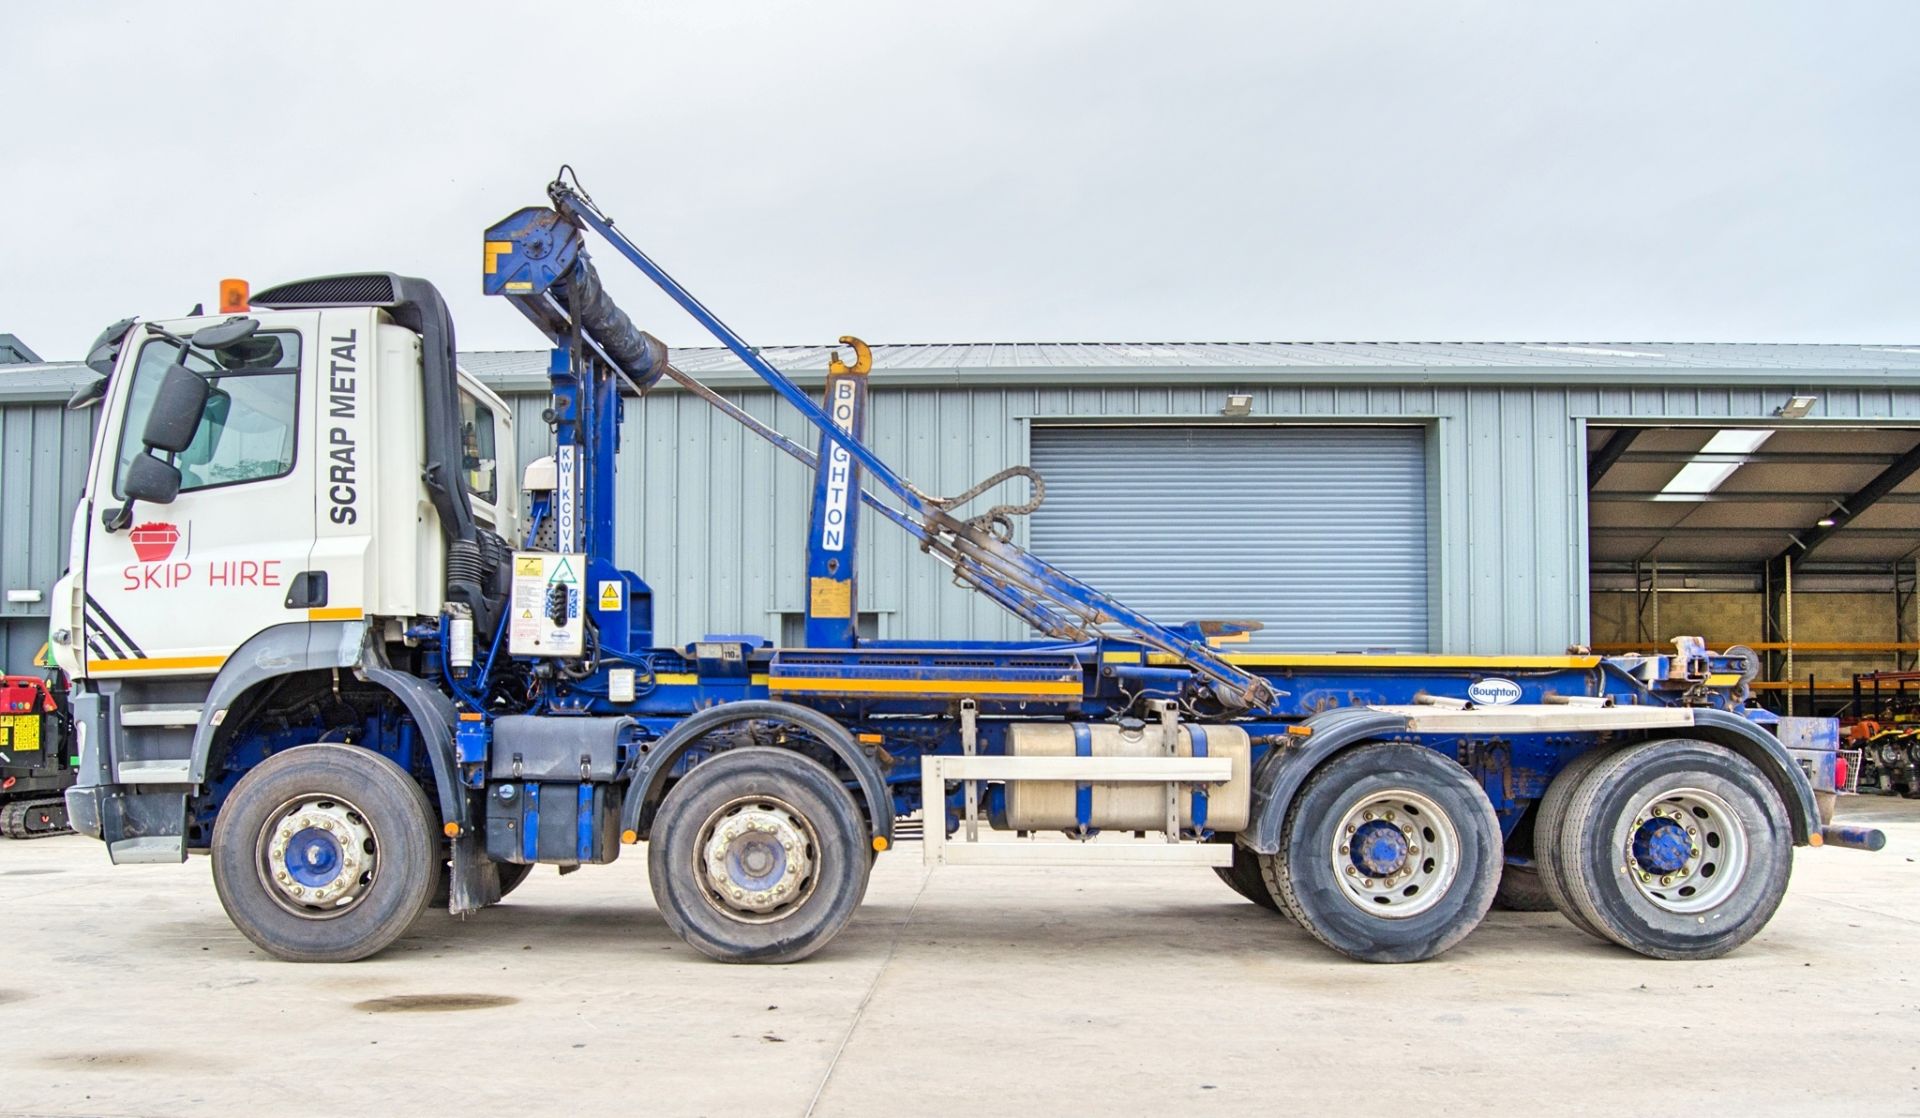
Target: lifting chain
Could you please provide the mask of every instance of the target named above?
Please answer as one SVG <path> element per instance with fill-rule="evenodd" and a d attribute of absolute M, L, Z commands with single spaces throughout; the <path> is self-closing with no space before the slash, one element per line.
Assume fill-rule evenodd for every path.
<path fill-rule="evenodd" d="M 957 495 L 945 498 L 922 494 L 923 499 L 945 511 L 964 505 L 982 494 L 1015 477 L 1023 477 L 1030 481 L 1031 493 L 1029 500 L 1023 503 L 994 505 L 984 513 L 965 521 L 968 525 L 986 532 L 1003 541 L 1011 542 L 1013 534 L 1012 517 L 1029 515 L 1041 506 L 1045 497 L 1045 484 L 1041 475 L 1031 467 L 1020 465 L 1004 469 Z"/>

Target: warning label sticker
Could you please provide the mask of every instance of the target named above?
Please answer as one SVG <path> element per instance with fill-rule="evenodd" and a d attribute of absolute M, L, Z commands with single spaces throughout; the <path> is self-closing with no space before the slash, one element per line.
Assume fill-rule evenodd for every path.
<path fill-rule="evenodd" d="M 623 605 L 623 584 L 617 580 L 603 580 L 598 583 L 597 601 L 599 610 L 603 612 L 616 612 L 621 610 Z"/>
<path fill-rule="evenodd" d="M 584 651 L 584 612 L 578 572 L 585 569 L 585 556 L 553 553 L 519 552 L 514 555 L 509 637 L 510 653 L 521 656 L 579 657 Z"/>

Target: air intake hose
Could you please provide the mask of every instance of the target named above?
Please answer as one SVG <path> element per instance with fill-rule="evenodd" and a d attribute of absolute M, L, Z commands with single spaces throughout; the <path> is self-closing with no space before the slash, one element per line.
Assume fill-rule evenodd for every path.
<path fill-rule="evenodd" d="M 637 328 L 626 313 L 618 307 L 607 293 L 595 269 L 583 254 L 565 283 L 556 291 L 569 311 L 586 332 L 641 389 L 649 388 L 662 374 L 668 362 L 667 347 L 657 339 Z"/>

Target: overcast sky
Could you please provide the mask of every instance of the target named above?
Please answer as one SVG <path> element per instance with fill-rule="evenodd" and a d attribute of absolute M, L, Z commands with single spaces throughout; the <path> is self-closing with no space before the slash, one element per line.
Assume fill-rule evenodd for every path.
<path fill-rule="evenodd" d="M 452 299 L 463 348 L 535 348 L 543 342 L 508 306 L 478 294 L 484 227 L 531 203 L 564 160 L 630 235 L 753 343 L 827 342 L 847 331 L 874 341 L 1347 339 L 1911 341 L 1919 340 L 1920 6 L 1912 3 L 1036 3 L 796 3 L 117 5 L 43 2 L 0 7 L 1 325 L 50 358 L 74 358 L 110 319 L 186 311 L 228 274 L 265 284 L 335 271 L 390 270 L 430 277 Z M 604 251 L 601 272 L 642 325 L 677 345 L 707 340 Z"/>

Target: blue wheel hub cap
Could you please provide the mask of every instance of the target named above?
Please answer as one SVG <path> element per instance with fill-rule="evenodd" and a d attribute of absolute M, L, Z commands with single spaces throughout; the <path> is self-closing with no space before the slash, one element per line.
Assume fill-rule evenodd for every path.
<path fill-rule="evenodd" d="M 1400 872 L 1407 864 L 1409 843 L 1398 827 L 1384 820 L 1372 820 L 1361 825 L 1349 839 L 1350 857 L 1353 865 L 1364 875 L 1375 878 L 1386 877 Z"/>
<path fill-rule="evenodd" d="M 1641 824 L 1633 835 L 1632 850 L 1634 858 L 1641 868 L 1654 874 L 1665 875 L 1680 871 L 1686 864 L 1691 853 L 1691 841 L 1684 827 L 1670 818 L 1656 817 Z"/>
<path fill-rule="evenodd" d="M 728 851 L 727 862 L 728 876 L 734 884 L 745 890 L 757 891 L 771 888 L 785 876 L 787 868 L 786 852 L 777 840 L 763 833 L 754 833 L 737 840 Z"/>
<path fill-rule="evenodd" d="M 310 827 L 297 832 L 288 843 L 283 860 L 288 872 L 299 885 L 310 888 L 326 885 L 339 875 L 343 861 L 341 845 L 335 835 L 323 829 Z"/>

